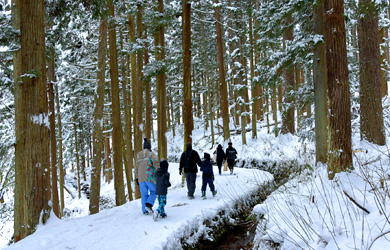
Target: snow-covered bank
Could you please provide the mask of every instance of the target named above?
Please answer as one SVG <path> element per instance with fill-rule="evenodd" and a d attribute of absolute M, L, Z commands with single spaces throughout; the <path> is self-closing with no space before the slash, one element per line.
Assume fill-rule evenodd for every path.
<path fill-rule="evenodd" d="M 198 172 L 197 187 L 194 200 L 188 200 L 186 188 L 181 187 L 181 177 L 178 172 L 178 164 L 171 163 L 169 167 L 171 178 L 172 187 L 169 189 L 166 210 L 168 217 L 154 222 L 151 216 L 142 215 L 140 200 L 133 201 L 121 206 L 103 211 L 98 214 L 69 220 L 58 220 L 53 215 L 46 225 L 40 225 L 36 233 L 6 249 L 29 249 L 33 250 L 54 249 L 161 249 L 177 249 L 180 245 L 180 239 L 195 229 L 198 231 L 190 240 L 194 241 L 207 231 L 203 224 L 204 220 L 215 217 L 220 210 L 230 211 L 235 201 L 253 192 L 260 185 L 273 179 L 272 174 L 259 170 L 235 168 L 235 175 L 230 175 L 223 171 L 223 176 L 215 175 L 215 183 L 218 194 L 213 198 L 211 192 L 207 190 L 207 200 L 200 199 L 201 173 Z M 217 172 L 215 166 L 213 172 Z M 158 208 L 156 202 L 154 208 Z"/>
<path fill-rule="evenodd" d="M 335 180 L 328 180 L 327 165 L 317 167 L 313 171 L 309 169 L 297 177 L 291 180 L 272 194 L 263 204 L 257 205 L 254 209 L 255 213 L 264 215 L 264 219 L 258 226 L 255 241 L 257 249 L 267 249 L 268 242 L 279 243 L 282 250 L 293 249 L 369 249 L 382 250 L 389 249 L 390 237 L 390 222 L 389 218 L 390 196 L 389 186 L 390 176 L 390 154 L 387 146 L 379 146 L 362 141 L 355 136 L 354 141 L 354 170 L 349 173 L 345 172 L 336 175 Z"/>

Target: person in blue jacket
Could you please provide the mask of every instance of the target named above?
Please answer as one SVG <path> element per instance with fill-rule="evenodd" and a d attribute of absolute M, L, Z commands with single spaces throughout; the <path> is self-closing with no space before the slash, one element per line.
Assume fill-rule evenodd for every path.
<path fill-rule="evenodd" d="M 158 218 L 164 218 L 167 216 L 165 212 L 165 207 L 167 203 L 167 188 L 171 186 L 170 179 L 170 172 L 169 174 L 168 169 L 169 163 L 165 160 L 164 159 L 160 162 L 160 166 L 157 170 L 156 173 L 156 193 L 159 206 L 153 216 L 154 220 Z"/>
<path fill-rule="evenodd" d="M 214 177 L 212 165 L 211 161 L 210 154 L 206 153 L 204 153 L 204 160 L 201 165 L 200 170 L 201 171 L 203 172 L 202 177 L 202 189 L 201 187 L 202 194 L 202 198 L 205 199 L 206 199 L 206 190 L 207 184 L 208 184 L 213 195 L 214 196 L 215 196 L 217 192 L 215 189 L 214 182 L 213 184 L 214 178 Z"/>

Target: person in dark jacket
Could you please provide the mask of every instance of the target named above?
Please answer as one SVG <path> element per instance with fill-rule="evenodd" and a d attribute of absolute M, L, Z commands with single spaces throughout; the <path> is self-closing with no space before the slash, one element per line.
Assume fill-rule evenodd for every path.
<path fill-rule="evenodd" d="M 186 181 L 187 182 L 188 196 L 189 199 L 194 199 L 194 194 L 196 186 L 195 184 L 196 182 L 196 175 L 198 171 L 198 169 L 197 165 L 200 166 L 202 162 L 199 156 L 198 152 L 192 149 L 192 144 L 190 143 L 186 143 L 186 149 L 182 154 L 180 159 L 179 172 L 180 176 L 184 170 Z"/>
<path fill-rule="evenodd" d="M 159 206 L 153 216 L 154 220 L 155 220 L 160 217 L 160 218 L 164 218 L 167 216 L 165 212 L 165 207 L 167 203 L 167 188 L 171 186 L 170 179 L 170 173 L 168 172 L 168 168 L 169 164 L 166 160 L 162 160 L 160 163 L 160 167 L 157 169 L 156 174 L 156 193 Z"/>
<path fill-rule="evenodd" d="M 237 154 L 237 153 L 236 149 L 232 147 L 232 142 L 229 142 L 228 144 L 228 148 L 226 150 L 226 156 L 229 169 L 230 170 L 230 174 L 233 174 L 233 169 L 236 162 Z"/>
<path fill-rule="evenodd" d="M 218 167 L 219 173 L 220 176 L 222 173 L 222 166 L 224 159 L 225 161 L 226 155 L 223 149 L 221 144 L 220 143 L 217 147 L 216 151 L 213 153 L 216 154 L 216 162 Z"/>
<path fill-rule="evenodd" d="M 202 189 L 201 187 L 202 194 L 202 198 L 205 199 L 206 199 L 206 192 L 207 184 L 209 184 L 210 189 L 213 195 L 214 196 L 215 196 L 217 192 L 216 193 L 215 187 L 213 182 L 214 178 L 213 169 L 210 157 L 210 154 L 206 153 L 204 153 L 204 160 L 201 165 L 200 170 L 201 171 L 203 172 L 202 177 Z"/>

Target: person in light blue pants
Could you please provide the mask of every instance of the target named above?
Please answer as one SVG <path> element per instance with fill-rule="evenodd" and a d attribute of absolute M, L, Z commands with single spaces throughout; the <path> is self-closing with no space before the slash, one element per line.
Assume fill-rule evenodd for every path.
<path fill-rule="evenodd" d="M 155 195 L 156 185 L 156 179 L 155 175 L 156 171 L 159 167 L 159 162 L 157 159 L 157 155 L 151 151 L 151 145 L 149 141 L 145 137 L 143 147 L 145 148 L 137 154 L 137 160 L 134 173 L 135 173 L 135 182 L 139 185 L 141 196 L 142 210 L 143 214 L 147 215 L 153 213 L 153 206 L 156 199 L 156 193 Z"/>
<path fill-rule="evenodd" d="M 143 213 L 147 213 L 146 212 L 150 213 L 150 211 L 146 209 L 146 204 L 154 204 L 156 199 L 156 193 L 155 195 L 156 188 L 156 184 L 146 181 L 148 182 L 140 182 L 139 184 L 141 196 L 142 209 Z"/>

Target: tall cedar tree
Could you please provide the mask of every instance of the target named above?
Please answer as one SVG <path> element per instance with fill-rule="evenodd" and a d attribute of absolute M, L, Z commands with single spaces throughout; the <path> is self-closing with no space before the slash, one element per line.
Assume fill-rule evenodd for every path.
<path fill-rule="evenodd" d="M 51 181 L 52 193 L 51 191 L 52 197 L 53 211 L 57 217 L 61 218 L 59 203 L 58 188 L 57 181 L 58 183 L 57 170 L 57 144 L 55 126 L 55 107 L 54 83 L 56 81 L 55 76 L 55 55 L 54 50 L 51 50 L 48 65 L 48 90 L 49 102 L 49 106 L 50 138 L 50 147 Z"/>
<path fill-rule="evenodd" d="M 227 84 L 225 78 L 224 60 L 223 55 L 224 55 L 223 50 L 223 42 L 221 22 L 220 8 L 221 7 L 215 7 L 215 12 L 217 40 L 218 53 L 219 71 L 219 85 L 220 95 L 221 113 L 223 121 L 223 125 L 224 139 L 226 142 L 230 137 L 229 123 L 228 98 Z M 219 0 L 214 0 L 216 6 L 219 4 Z"/>
<path fill-rule="evenodd" d="M 104 98 L 105 76 L 106 65 L 107 43 L 107 17 L 103 15 L 101 22 L 99 32 L 98 57 L 97 84 L 97 88 L 95 96 L 94 122 L 93 137 L 93 150 L 92 165 L 91 182 L 90 201 L 89 208 L 90 214 L 94 214 L 99 212 L 100 194 L 101 167 L 103 147 L 103 126 L 102 122 L 103 118 Z"/>
<path fill-rule="evenodd" d="M 112 134 L 113 160 L 114 164 L 114 184 L 116 196 L 116 205 L 119 206 L 125 203 L 125 198 L 124 183 L 123 172 L 122 149 L 122 134 L 121 115 L 120 110 L 119 87 L 118 65 L 117 54 L 116 32 L 115 17 L 113 2 L 112 0 L 108 0 L 107 3 L 110 19 L 108 22 L 109 51 L 110 57 L 109 64 L 110 68 L 111 86 L 111 94 L 112 102 L 111 106 L 112 110 L 112 127 L 113 125 Z"/>
<path fill-rule="evenodd" d="M 16 138 L 15 149 L 15 196 L 14 219 L 14 237 L 16 242 L 33 233 L 42 218 L 42 223 L 46 222 L 50 214 L 50 172 L 45 170 L 50 169 L 49 146 L 48 111 L 46 69 L 44 18 L 44 0 L 33 1 L 23 0 L 13 0 L 12 5 L 12 15 L 14 28 L 20 31 L 20 50 L 14 54 L 15 107 L 15 134 Z"/>
<path fill-rule="evenodd" d="M 184 101 L 183 112 L 184 134 L 184 143 L 188 142 L 192 143 L 193 120 L 192 102 L 191 79 L 191 3 L 183 0 L 182 9 L 182 16 L 183 38 L 183 54 L 184 52 L 183 61 L 183 73 Z"/>
<path fill-rule="evenodd" d="M 284 93 L 284 98 L 283 102 L 287 107 L 284 111 L 282 117 L 282 125 L 281 132 L 284 134 L 290 133 L 293 134 L 295 133 L 295 120 L 293 100 L 293 96 L 291 92 L 294 88 L 295 81 L 294 76 L 294 65 L 289 65 L 284 71 L 284 78 L 285 82 Z M 285 48 L 290 45 L 286 43 L 292 42 L 294 37 L 293 34 L 293 25 L 292 27 L 293 19 L 290 17 L 285 18 L 286 24 L 291 26 L 286 29 L 283 34 L 283 39 Z"/>
<path fill-rule="evenodd" d="M 352 163 L 351 119 L 350 95 L 349 86 L 348 68 L 346 44 L 346 36 L 344 14 L 344 0 L 331 0 L 324 3 L 324 19 L 327 69 L 328 91 L 329 115 L 329 133 L 328 164 L 328 175 L 329 179 L 333 179 L 335 174 L 353 168 Z"/>
<path fill-rule="evenodd" d="M 328 145 L 327 141 L 328 131 L 328 123 L 327 92 L 327 75 L 326 54 L 325 45 L 322 41 L 321 43 L 317 43 L 314 47 L 313 74 L 314 90 L 315 112 L 315 130 L 316 152 L 316 162 L 326 163 L 327 159 Z M 320 35 L 324 35 L 324 23 L 323 21 L 324 17 L 323 15 L 324 1 L 318 1 L 314 8 L 314 28 L 315 33 Z"/>
<path fill-rule="evenodd" d="M 361 128 L 360 126 L 361 139 L 365 139 L 376 144 L 381 145 L 385 145 L 385 137 L 381 96 L 381 84 L 380 53 L 379 40 L 376 38 L 379 36 L 378 29 L 378 14 L 376 10 L 375 1 L 367 0 L 359 0 L 360 13 L 358 23 L 358 34 L 360 73 L 360 97 L 361 119 Z"/>
<path fill-rule="evenodd" d="M 65 171 L 63 167 L 63 156 L 62 147 L 63 149 L 62 142 L 62 127 L 60 109 L 60 105 L 58 93 L 58 87 L 59 86 L 55 85 L 55 94 L 56 108 L 57 114 L 58 134 L 58 165 L 60 180 L 59 179 L 60 188 L 59 193 L 60 191 L 60 217 L 63 217 L 63 213 L 65 205 L 64 198 L 64 179 Z"/>
<path fill-rule="evenodd" d="M 167 125 L 167 112 L 166 105 L 167 101 L 166 95 L 167 95 L 165 79 L 166 79 L 165 70 L 160 70 L 156 77 L 157 101 L 157 108 L 158 130 L 158 155 L 160 160 L 162 158 L 167 159 L 167 141 L 166 137 Z M 163 62 L 165 59 L 165 47 L 164 22 L 160 19 L 158 23 L 158 29 L 155 35 L 155 42 L 157 46 L 156 55 L 156 60 Z M 164 13 L 164 5 L 163 0 L 158 0 L 158 11 L 160 14 L 161 19 Z"/>

